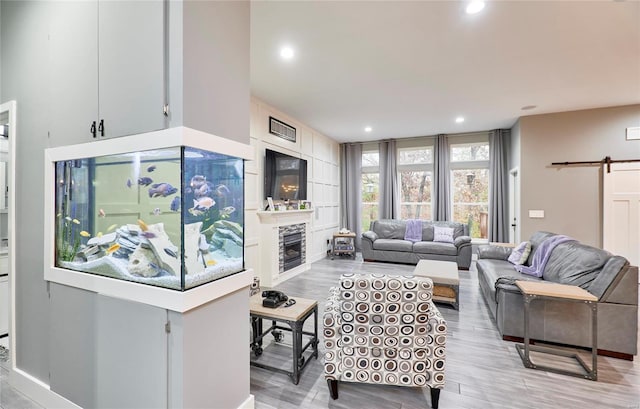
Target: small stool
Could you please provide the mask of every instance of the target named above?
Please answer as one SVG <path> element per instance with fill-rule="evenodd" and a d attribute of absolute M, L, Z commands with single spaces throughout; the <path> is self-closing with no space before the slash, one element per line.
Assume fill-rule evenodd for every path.
<path fill-rule="evenodd" d="M 432 260 L 420 260 L 417 265 L 413 274 L 416 276 L 421 276 L 431 278 L 434 284 L 433 295 L 433 301 L 435 302 L 451 304 L 456 310 L 459 310 L 459 280 L 458 267 L 456 262 Z"/>

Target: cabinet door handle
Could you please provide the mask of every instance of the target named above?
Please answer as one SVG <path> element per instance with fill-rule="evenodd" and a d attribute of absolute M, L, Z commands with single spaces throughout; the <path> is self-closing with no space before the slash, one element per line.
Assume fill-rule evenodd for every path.
<path fill-rule="evenodd" d="M 104 137 L 104 132 L 105 130 L 104 125 L 104 121 L 105 120 L 101 119 L 98 128 L 99 133 L 100 131 L 100 136 Z"/>
<path fill-rule="evenodd" d="M 93 136 L 93 138 L 96 138 L 97 135 L 96 130 L 96 121 L 93 121 L 90 128 L 90 131 Z"/>

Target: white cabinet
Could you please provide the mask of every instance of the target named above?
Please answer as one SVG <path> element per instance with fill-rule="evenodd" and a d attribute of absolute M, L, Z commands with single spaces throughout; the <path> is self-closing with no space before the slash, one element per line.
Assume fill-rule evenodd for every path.
<path fill-rule="evenodd" d="M 61 145 L 82 142 L 89 138 L 113 137 L 146 132 L 166 128 L 163 110 L 165 103 L 165 1 L 161 0 L 119 2 L 96 0 L 79 2 L 58 2 L 51 9 L 49 51 L 50 79 L 50 117 L 49 136 L 55 145 Z"/>

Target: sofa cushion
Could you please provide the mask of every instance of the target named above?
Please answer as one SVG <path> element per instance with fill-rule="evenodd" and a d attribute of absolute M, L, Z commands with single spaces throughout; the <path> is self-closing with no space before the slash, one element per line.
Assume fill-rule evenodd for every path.
<path fill-rule="evenodd" d="M 507 260 L 510 255 L 512 251 L 512 248 L 508 247 L 493 245 L 480 245 L 477 251 L 478 255 L 478 259 L 486 259 Z"/>
<path fill-rule="evenodd" d="M 436 254 L 456 256 L 457 254 L 457 248 L 451 243 L 432 242 L 428 241 L 423 241 L 421 242 L 417 242 L 413 244 L 413 250 L 415 253 L 430 254 Z"/>
<path fill-rule="evenodd" d="M 627 266 L 628 262 L 626 258 L 619 256 L 612 256 L 606 263 L 601 271 L 593 281 L 589 287 L 588 291 L 601 299 L 602 297 L 619 275 L 621 270 Z M 635 302 L 635 300 L 628 300 L 628 302 Z M 609 302 L 615 302 L 608 299 Z"/>
<path fill-rule="evenodd" d="M 362 237 L 371 241 L 372 242 L 376 241 L 378 239 L 378 235 L 375 232 L 371 231 L 367 231 L 362 234 Z"/>
<path fill-rule="evenodd" d="M 432 223 L 433 222 L 423 222 L 422 235 L 422 240 L 425 241 L 433 241 L 434 237 L 434 227 Z"/>
<path fill-rule="evenodd" d="M 476 263 L 476 267 L 478 271 L 478 280 L 484 281 L 485 285 L 489 290 L 492 301 L 495 301 L 496 283 L 498 281 L 498 286 L 504 290 L 516 292 L 520 292 L 518 288 L 512 284 L 507 284 L 516 280 L 539 281 L 542 279 L 517 272 L 514 268 L 512 264 L 505 260 L 491 259 L 479 259 Z M 497 280 L 502 277 L 511 279 L 503 282 Z"/>
<path fill-rule="evenodd" d="M 371 229 L 377 234 L 380 239 L 398 239 L 403 240 L 405 235 L 406 226 L 406 222 L 403 220 L 381 219 L 383 220 L 378 220 L 371 223 Z"/>
<path fill-rule="evenodd" d="M 576 285 L 587 290 L 600 274 L 606 264 L 612 256 L 609 252 L 574 241 L 560 244 L 553 250 L 543 273 L 543 279 L 561 284 Z M 610 274 L 606 283 L 600 282 L 598 287 L 606 288 L 611 281 L 615 278 L 615 274 Z"/>
<path fill-rule="evenodd" d="M 433 242 L 450 243 L 454 242 L 453 232 L 454 234 L 454 229 L 449 227 L 434 226 L 434 237 Z"/>
<path fill-rule="evenodd" d="M 529 240 L 531 244 L 531 251 L 528 260 L 523 264 L 527 266 L 531 266 L 531 261 L 537 249 L 541 243 L 549 237 L 556 235 L 556 234 L 548 232 L 542 231 L 537 231 L 532 234 Z"/>
<path fill-rule="evenodd" d="M 397 239 L 386 239 L 380 238 L 373 243 L 373 250 L 383 250 L 405 252 L 411 252 L 414 243 L 405 240 Z"/>
<path fill-rule="evenodd" d="M 456 222 L 448 222 L 436 221 L 435 223 L 434 221 L 434 226 L 448 227 L 454 229 L 454 231 L 453 235 L 454 239 L 460 236 L 468 236 L 469 234 L 467 225 L 462 223 Z"/>
<path fill-rule="evenodd" d="M 531 251 L 531 243 L 526 241 L 521 243 L 515 248 L 513 250 L 508 258 L 509 262 L 516 265 L 521 265 L 525 263 L 528 259 L 529 255 Z"/>

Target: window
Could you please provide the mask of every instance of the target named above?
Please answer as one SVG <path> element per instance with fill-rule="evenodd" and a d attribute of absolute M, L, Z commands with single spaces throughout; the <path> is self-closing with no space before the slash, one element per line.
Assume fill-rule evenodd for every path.
<path fill-rule="evenodd" d="M 450 144 L 451 190 L 453 207 L 452 216 L 454 221 L 468 223 L 471 238 L 487 238 L 489 182 L 489 147 L 488 138 L 481 138 L 475 137 L 475 141 L 458 143 L 454 140 Z"/>
<path fill-rule="evenodd" d="M 398 176 L 398 180 L 400 184 L 400 218 L 405 219 L 421 219 L 432 220 L 432 190 L 433 168 L 433 147 L 421 147 L 399 148 L 397 162 Z"/>
<path fill-rule="evenodd" d="M 376 146 L 375 150 L 363 150 L 362 159 L 362 177 L 361 181 L 362 197 L 361 219 L 363 231 L 369 230 L 370 222 L 378 219 L 379 197 L 379 153 Z"/>

